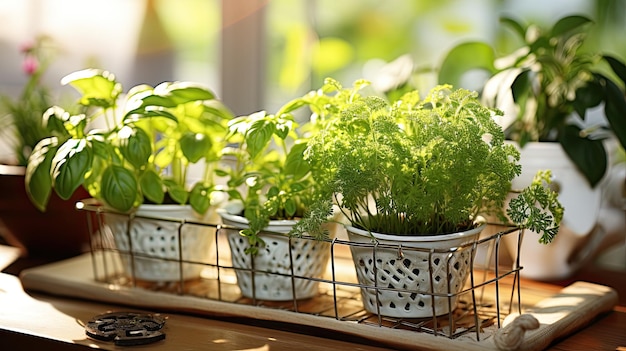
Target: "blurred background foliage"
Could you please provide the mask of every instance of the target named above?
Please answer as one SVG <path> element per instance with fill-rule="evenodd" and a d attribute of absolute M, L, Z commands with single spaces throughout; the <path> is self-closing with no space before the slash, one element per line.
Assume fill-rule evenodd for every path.
<path fill-rule="evenodd" d="M 568 14 L 585 14 L 597 23 L 592 28 L 590 45 L 623 58 L 626 52 L 626 2 L 618 0 L 530 0 L 526 1 L 502 0 L 340 0 L 255 0 L 258 7 L 256 15 L 262 17 L 263 50 L 258 53 L 261 70 L 263 96 L 257 105 L 270 110 L 287 100 L 320 85 L 325 77 L 332 76 L 347 85 L 359 77 L 373 78 L 383 65 L 407 53 L 422 74 L 418 79 L 421 89 L 429 89 L 435 82 L 433 71 L 450 48 L 462 41 L 473 39 L 493 43 L 501 53 L 507 53 L 519 46 L 514 36 L 499 26 L 498 20 L 501 15 L 513 16 L 523 21 L 547 25 Z M 231 23 L 223 23 L 222 0 L 0 0 L 0 20 L 4 29 L 0 34 L 0 93 L 18 91 L 26 79 L 15 67 L 20 67 L 19 44 L 43 33 L 53 38 L 61 48 L 58 60 L 51 67 L 46 79 L 52 88 L 57 88 L 60 77 L 72 71 L 95 65 L 115 72 L 125 86 L 149 80 L 153 83 L 166 80 L 190 80 L 208 84 L 219 94 L 224 79 L 245 82 L 245 76 L 222 77 L 223 66 L 236 61 L 220 56 L 222 33 Z"/>

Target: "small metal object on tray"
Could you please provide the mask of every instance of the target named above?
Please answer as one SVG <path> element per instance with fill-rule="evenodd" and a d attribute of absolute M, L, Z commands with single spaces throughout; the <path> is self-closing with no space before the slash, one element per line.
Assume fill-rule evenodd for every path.
<path fill-rule="evenodd" d="M 94 317 L 86 324 L 85 328 L 87 336 L 100 341 L 112 341 L 119 346 L 125 346 L 142 345 L 151 343 L 165 339 L 165 334 L 160 331 L 163 327 L 165 323 L 165 319 L 158 315 L 130 312 L 112 312 L 101 314 Z"/>

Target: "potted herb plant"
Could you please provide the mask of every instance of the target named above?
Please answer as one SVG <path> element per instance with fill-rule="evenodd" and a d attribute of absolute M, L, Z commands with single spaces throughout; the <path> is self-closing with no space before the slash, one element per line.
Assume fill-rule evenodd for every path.
<path fill-rule="evenodd" d="M 330 252 L 328 241 L 292 238 L 287 235 L 307 210 L 317 195 L 317 187 L 308 164 L 304 159 L 304 151 L 307 145 L 303 134 L 307 126 L 299 126 L 294 117 L 294 111 L 307 104 L 305 97 L 289 102 L 273 114 L 262 111 L 233 119 L 229 125 L 231 132 L 229 140 L 232 145 L 225 154 L 231 158 L 231 167 L 221 172 L 228 180 L 229 205 L 220 211 L 224 224 L 229 225 L 228 236 L 238 283 L 243 295 L 255 299 L 280 301 L 310 298 L 318 293 L 318 283 L 310 278 L 321 278 L 325 271 Z"/>
<path fill-rule="evenodd" d="M 42 122 L 43 113 L 52 105 L 52 92 L 41 82 L 54 55 L 54 45 L 50 38 L 41 35 L 34 42 L 22 46 L 21 50 L 24 56 L 23 71 L 29 77 L 18 97 L 0 96 L 0 134 L 9 154 L 0 161 L 0 191 L 3 195 L 0 205 L 0 233 L 8 243 L 22 249 L 22 254 L 34 257 L 54 259 L 70 257 L 84 252 L 88 249 L 89 241 L 86 218 L 74 210 L 75 202 L 87 196 L 85 189 L 78 189 L 74 197 L 66 201 L 52 195 L 50 210 L 43 213 L 31 203 L 25 191 L 25 174 L 27 159 L 37 143 L 42 139 L 63 132 L 51 126 L 45 126 Z"/>
<path fill-rule="evenodd" d="M 498 57 L 491 46 L 482 42 L 462 43 L 451 50 L 443 61 L 439 78 L 441 82 L 457 83 L 461 76 L 470 70 L 483 69 L 491 75 L 482 90 L 482 103 L 505 110 L 505 114 L 499 121 L 507 135 L 520 149 L 525 172 L 514 180 L 513 187 L 518 188 L 530 183 L 534 170 L 548 167 L 552 169 L 555 185 L 559 188 L 560 200 L 569 208 L 561 228 L 563 232 L 553 246 L 543 247 L 525 240 L 522 250 L 523 274 L 534 279 L 562 279 L 573 273 L 596 254 L 598 250 L 616 240 L 623 240 L 623 226 L 615 230 L 613 225 L 598 224 L 599 218 L 608 218 L 610 222 L 624 222 L 622 209 L 605 208 L 602 192 L 613 176 L 610 159 L 617 140 L 622 146 L 626 145 L 626 96 L 624 90 L 626 79 L 626 66 L 619 58 L 598 52 L 592 52 L 585 46 L 586 30 L 592 21 L 588 17 L 574 15 L 562 18 L 549 28 L 542 28 L 532 24 L 525 25 L 510 18 L 503 18 L 501 22 L 509 27 L 523 42 L 523 46 L 505 57 Z M 525 259 L 525 252 L 533 255 Z"/>
<path fill-rule="evenodd" d="M 484 107 L 477 99 L 477 94 L 464 90 L 454 90 L 449 86 L 437 86 L 423 100 L 416 91 L 408 92 L 393 103 L 376 96 L 363 96 L 358 92 L 364 84 L 361 80 L 351 89 L 342 89 L 337 82 L 332 81 L 324 90 L 340 101 L 335 104 L 340 107 L 326 118 L 316 134 L 312 136 L 305 151 L 306 159 L 319 177 L 320 196 L 306 216 L 297 224 L 292 234 L 320 233 L 334 206 L 345 216 L 350 240 L 359 243 L 376 243 L 376 245 L 352 245 L 351 249 L 366 310 L 388 316 L 418 318 L 448 313 L 451 308 L 443 294 L 456 294 L 463 288 L 468 272 L 472 251 L 467 245 L 477 238 L 484 226 L 480 216 L 495 215 L 504 218 L 504 204 L 510 189 L 511 181 L 520 171 L 518 150 L 504 142 L 504 134 L 492 117 L 500 111 Z M 511 202 L 506 214 L 515 224 L 541 232 L 541 242 L 549 243 L 556 235 L 563 210 L 552 191 L 546 185 L 550 182 L 549 172 L 539 173 L 534 183 Z M 438 296 L 432 299 L 431 288 Z"/>
<path fill-rule="evenodd" d="M 65 135 L 46 138 L 38 143 L 29 159 L 26 176 L 26 189 L 34 204 L 44 210 L 52 191 L 65 200 L 82 186 L 108 209 L 106 214 L 107 228 L 111 228 L 120 249 L 130 251 L 136 258 L 129 265 L 137 279 L 153 281 L 173 281 L 181 279 L 179 265 L 171 261 L 180 259 L 201 262 L 209 255 L 210 236 L 205 232 L 209 227 L 185 223 L 189 220 L 199 222 L 212 209 L 218 192 L 214 180 L 214 170 L 220 161 L 227 131 L 227 122 L 231 117 L 230 111 L 216 99 L 211 91 L 199 85 L 187 82 L 165 82 L 153 88 L 146 85 L 135 86 L 125 94 L 112 73 L 96 69 L 87 69 L 72 73 L 62 79 L 62 84 L 72 85 L 81 95 L 77 103 L 83 109 L 77 114 L 72 114 L 57 106 L 49 108 L 44 116 L 45 124 L 63 127 Z M 203 266 L 185 263 L 182 278 L 191 278 L 198 275 Z M 193 164 L 202 164 L 205 170 L 199 178 L 194 180 L 188 172 Z M 99 118 L 103 129 L 89 129 Z M 178 241 L 181 224 L 182 242 Z"/>

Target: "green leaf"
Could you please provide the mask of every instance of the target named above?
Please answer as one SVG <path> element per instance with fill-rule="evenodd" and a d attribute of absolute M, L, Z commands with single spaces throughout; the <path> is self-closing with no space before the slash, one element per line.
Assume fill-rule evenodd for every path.
<path fill-rule="evenodd" d="M 208 114 L 219 117 L 225 120 L 229 120 L 233 119 L 233 114 L 221 101 L 215 100 L 211 100 L 213 101 L 208 101 L 203 104 L 205 110 Z"/>
<path fill-rule="evenodd" d="M 174 160 L 176 150 L 172 145 L 168 145 L 160 149 L 157 153 L 154 159 L 154 163 L 157 167 L 161 168 L 165 168 L 172 164 Z"/>
<path fill-rule="evenodd" d="M 104 201 L 115 210 L 122 212 L 128 212 L 134 207 L 137 196 L 139 192 L 137 179 L 131 171 L 122 166 L 113 164 L 106 168 L 102 175 L 101 195 Z"/>
<path fill-rule="evenodd" d="M 215 98 L 215 95 L 210 91 L 204 88 L 197 86 L 191 85 L 194 83 L 186 82 L 178 82 L 173 84 L 170 88 L 170 93 L 178 103 L 178 104 L 182 104 L 195 101 L 200 101 L 211 100 Z"/>
<path fill-rule="evenodd" d="M 84 138 L 84 132 L 86 128 L 87 124 L 87 116 L 84 114 L 79 114 L 77 115 L 71 115 L 67 116 L 67 118 L 63 123 L 63 127 L 69 136 L 73 138 Z"/>
<path fill-rule="evenodd" d="M 152 153 L 151 137 L 142 129 L 137 127 L 132 127 L 127 125 L 127 126 L 122 127 L 118 133 L 118 137 L 120 142 L 120 150 L 125 159 L 136 169 L 138 170 L 147 164 L 148 160 Z"/>
<path fill-rule="evenodd" d="M 603 58 L 610 66 L 615 73 L 621 80 L 625 85 L 626 83 L 626 65 L 621 61 L 611 56 L 605 55 L 604 54 Z"/>
<path fill-rule="evenodd" d="M 611 128 L 623 147 L 626 148 L 626 98 L 623 93 L 615 83 L 605 78 L 606 83 L 605 88 L 606 99 L 605 100 L 605 114 L 607 119 L 611 126 Z"/>
<path fill-rule="evenodd" d="M 196 163 L 207 155 L 210 151 L 212 146 L 212 142 L 210 138 L 203 134 L 198 133 L 194 133 L 188 132 L 183 135 L 180 140 L 180 146 L 184 156 L 188 159 L 190 163 Z"/>
<path fill-rule="evenodd" d="M 277 196 L 280 192 L 279 188 L 276 186 L 271 186 L 267 193 L 267 197 L 269 198 Z"/>
<path fill-rule="evenodd" d="M 554 38 L 560 36 L 569 31 L 573 30 L 586 24 L 593 22 L 589 18 L 582 16 L 575 15 L 573 16 L 569 16 L 562 18 L 557 22 L 556 22 L 551 31 L 550 37 Z"/>
<path fill-rule="evenodd" d="M 61 83 L 63 85 L 69 84 L 82 94 L 80 103 L 87 106 L 98 106 L 104 108 L 110 108 L 116 106 L 116 101 L 122 90 L 121 85 L 115 81 L 115 76 L 109 72 L 97 69 L 87 69 L 74 72 L 62 78 Z"/>
<path fill-rule="evenodd" d="M 189 194 L 184 188 L 184 187 L 171 179 L 166 179 L 162 181 L 166 187 L 167 191 L 172 199 L 179 204 L 183 204 L 187 203 L 188 198 Z"/>
<path fill-rule="evenodd" d="M 169 97 L 176 105 L 183 104 L 194 101 L 198 101 L 211 100 L 215 98 L 215 95 L 209 90 L 196 83 L 190 82 L 165 82 L 154 88 L 155 94 Z"/>
<path fill-rule="evenodd" d="M 145 119 L 162 117 L 173 121 L 178 123 L 178 119 L 175 115 L 168 111 L 159 109 L 151 109 L 149 108 L 145 109 L 141 108 L 130 111 L 124 116 L 123 121 L 128 124 L 137 122 Z"/>
<path fill-rule="evenodd" d="M 594 140 L 587 138 L 580 137 L 581 128 L 573 125 L 568 125 L 560 132 L 559 140 L 564 150 L 572 161 L 588 181 L 591 187 L 595 187 L 604 176 L 607 165 L 607 157 L 606 152 L 603 146 L 602 140 Z"/>
<path fill-rule="evenodd" d="M 584 121 L 585 118 L 587 108 L 588 109 L 599 105 L 605 98 L 604 88 L 600 82 L 596 79 L 589 82 L 576 90 L 576 99 L 574 99 L 572 103 L 575 110 L 578 114 Z"/>
<path fill-rule="evenodd" d="M 55 190 L 59 197 L 65 200 L 69 199 L 78 187 L 83 184 L 86 174 L 91 168 L 93 157 L 92 151 L 86 139 L 69 139 L 60 146 L 52 161 L 51 169 L 51 173 Z"/>
<path fill-rule="evenodd" d="M 289 217 L 292 217 L 296 213 L 297 207 L 296 203 L 294 199 L 295 198 L 287 198 L 284 203 L 284 207 L 285 211 Z"/>
<path fill-rule="evenodd" d="M 306 100 L 301 98 L 297 98 L 293 100 L 282 106 L 278 112 L 277 111 L 276 115 L 281 116 L 284 114 L 287 114 L 299 109 L 303 106 L 308 104 Z"/>
<path fill-rule="evenodd" d="M 531 81 L 529 77 L 530 73 L 530 70 L 524 70 L 516 77 L 511 86 L 511 90 L 513 98 L 516 103 L 523 101 L 530 91 L 531 87 Z"/>
<path fill-rule="evenodd" d="M 289 134 L 290 130 L 291 130 L 293 125 L 293 121 L 288 119 L 285 119 L 281 117 L 278 122 L 275 126 L 274 134 L 280 138 L 280 139 L 285 140 Z"/>
<path fill-rule="evenodd" d="M 290 183 L 290 188 L 291 192 L 296 193 L 304 190 L 307 188 L 307 184 L 306 186 L 305 183 L 300 182 Z"/>
<path fill-rule="evenodd" d="M 460 87 L 461 79 L 464 73 L 474 69 L 480 69 L 488 71 L 492 76 L 497 71 L 493 64 L 495 57 L 495 53 L 492 47 L 486 43 L 478 42 L 469 42 L 458 45 L 448 52 L 440 68 L 439 73 L 438 80 L 440 84 L 450 84 L 455 87 Z"/>
<path fill-rule="evenodd" d="M 544 50 L 551 50 L 552 43 L 548 37 L 544 36 L 540 36 L 537 38 L 529 45 L 530 51 L 532 53 L 544 52 Z"/>
<path fill-rule="evenodd" d="M 521 38 L 525 38 L 526 34 L 526 30 L 523 25 L 518 22 L 512 18 L 508 17 L 501 17 L 500 20 L 501 23 L 509 27 Z"/>
<path fill-rule="evenodd" d="M 151 94 L 145 96 L 141 98 L 142 103 L 140 107 L 145 109 L 146 107 L 155 106 L 167 108 L 171 108 L 177 106 L 177 103 L 167 96 Z"/>
<path fill-rule="evenodd" d="M 149 200 L 157 204 L 161 204 L 163 202 L 165 193 L 163 188 L 163 184 L 158 174 L 152 169 L 148 169 L 143 172 L 139 180 L 140 185 L 142 194 Z"/>
<path fill-rule="evenodd" d="M 246 142 L 247 150 L 251 157 L 251 158 L 255 158 L 259 153 L 267 147 L 276 129 L 275 125 L 273 122 L 266 119 L 260 119 L 252 123 L 246 137 Z"/>
<path fill-rule="evenodd" d="M 98 157 L 105 160 L 109 160 L 114 153 L 112 146 L 106 142 L 104 136 L 97 132 L 93 131 L 87 135 L 86 140 L 90 143 L 94 157 Z"/>
<path fill-rule="evenodd" d="M 310 170 L 310 166 L 308 162 L 304 159 L 304 153 L 307 147 L 307 143 L 299 143 L 293 145 L 287 156 L 284 167 L 285 174 L 289 175 L 293 175 L 294 179 L 298 180 L 304 177 Z"/>
<path fill-rule="evenodd" d="M 215 174 L 219 177 L 226 177 L 230 175 L 230 173 L 224 170 L 220 169 L 215 169 Z"/>
<path fill-rule="evenodd" d="M 70 114 L 62 108 L 58 106 L 52 106 L 45 111 L 42 117 L 42 122 L 45 127 L 52 133 L 56 132 L 64 136 L 69 136 L 69 134 L 65 127 L 65 122 L 69 120 Z"/>
<path fill-rule="evenodd" d="M 535 176 L 530 186 L 526 188 L 516 197 L 510 200 L 509 205 L 506 211 L 511 221 L 522 228 L 526 228 L 541 234 L 539 242 L 543 244 L 547 244 L 551 242 L 557 234 L 563 217 L 564 210 L 558 199 L 558 193 L 550 189 L 551 177 L 551 171 L 539 171 Z"/>
<path fill-rule="evenodd" d="M 201 183 L 196 183 L 190 192 L 189 197 L 189 202 L 194 211 L 200 214 L 203 214 L 207 212 L 211 204 L 211 193 L 212 189 L 211 187 Z"/>
<path fill-rule="evenodd" d="M 50 175 L 52 160 L 58 148 L 58 139 L 55 137 L 51 137 L 42 140 L 36 145 L 28 160 L 25 177 L 25 181 L 26 191 L 32 203 L 41 211 L 45 211 L 52 191 L 52 179 Z"/>
<path fill-rule="evenodd" d="M 144 84 L 134 85 L 126 94 L 126 97 L 127 101 L 134 101 L 136 100 L 141 101 L 142 98 L 151 94 L 153 90 L 153 89 L 150 85 Z"/>

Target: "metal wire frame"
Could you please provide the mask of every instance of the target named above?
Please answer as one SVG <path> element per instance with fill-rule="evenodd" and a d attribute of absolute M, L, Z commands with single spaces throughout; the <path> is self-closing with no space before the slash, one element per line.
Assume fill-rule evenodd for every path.
<path fill-rule="evenodd" d="M 133 288 L 154 290 L 264 308 L 278 309 L 296 313 L 301 313 L 353 323 L 373 325 L 384 328 L 405 329 L 454 339 L 471 333 L 478 342 L 485 337 L 484 331 L 490 327 L 501 328 L 504 318 L 516 310 L 522 313 L 519 272 L 521 268 L 517 259 L 509 265 L 503 265 L 501 261 L 502 240 L 506 237 L 517 241 L 517 253 L 520 249 L 523 232 L 517 228 L 501 226 L 502 230 L 460 247 L 447 250 L 423 249 L 376 243 L 357 243 L 337 238 L 328 239 L 330 254 L 328 273 L 323 277 L 309 277 L 295 274 L 293 253 L 289 249 L 290 274 L 258 270 L 253 266 L 249 268 L 235 268 L 230 259 L 230 250 L 225 247 L 224 232 L 229 226 L 176 219 L 128 215 L 127 237 L 131 247 L 127 250 L 119 250 L 109 232 L 103 215 L 109 211 L 94 203 L 86 201 L 78 204 L 77 208 L 86 212 L 91 238 L 91 248 L 94 279 L 112 286 L 129 286 Z M 373 286 L 364 286 L 354 279 L 354 266 L 350 260 L 348 249 L 352 246 L 372 247 L 374 256 L 381 249 L 395 249 L 400 256 L 411 250 L 427 252 L 431 261 L 435 254 L 450 254 L 459 250 L 470 250 L 470 269 L 468 281 L 461 292 L 451 294 L 449 284 L 447 294 L 437 293 L 432 290 L 411 292 L 429 295 L 433 302 L 436 297 L 448 299 L 448 305 L 452 311 L 452 299 L 460 301 L 454 311 L 438 317 L 433 307 L 432 317 L 416 319 L 393 318 L 367 312 L 362 307 L 360 289 L 389 290 L 402 292 L 401 289 L 387 287 L 377 281 Z M 132 245 L 131 230 L 133 220 L 150 219 L 178 223 L 178 258 L 163 258 L 135 251 Z M 238 293 L 233 273 L 238 270 L 243 270 L 253 275 L 259 273 L 291 278 L 293 299 L 289 301 L 275 302 L 257 299 L 253 280 L 253 299 L 245 298 Z M 182 248 L 182 237 L 186 226 L 206 226 L 216 231 L 211 262 L 201 262 L 185 259 Z M 159 283 L 141 281 L 135 277 L 135 261 L 140 258 L 169 261 L 179 264 L 179 278 L 177 282 Z M 297 299 L 295 285 L 297 279 L 311 280 L 320 284 L 319 294 L 313 298 L 305 300 Z M 211 273 L 198 279 L 190 280 L 183 279 L 183 264 L 201 265 Z M 132 262 L 130 271 L 125 271 L 119 262 L 123 255 Z M 449 276 L 450 264 L 449 260 L 446 264 L 446 272 Z M 431 282 L 434 278 L 431 266 L 429 273 Z M 267 235 L 282 235 L 274 232 Z M 306 237 L 302 240 L 316 240 Z"/>

